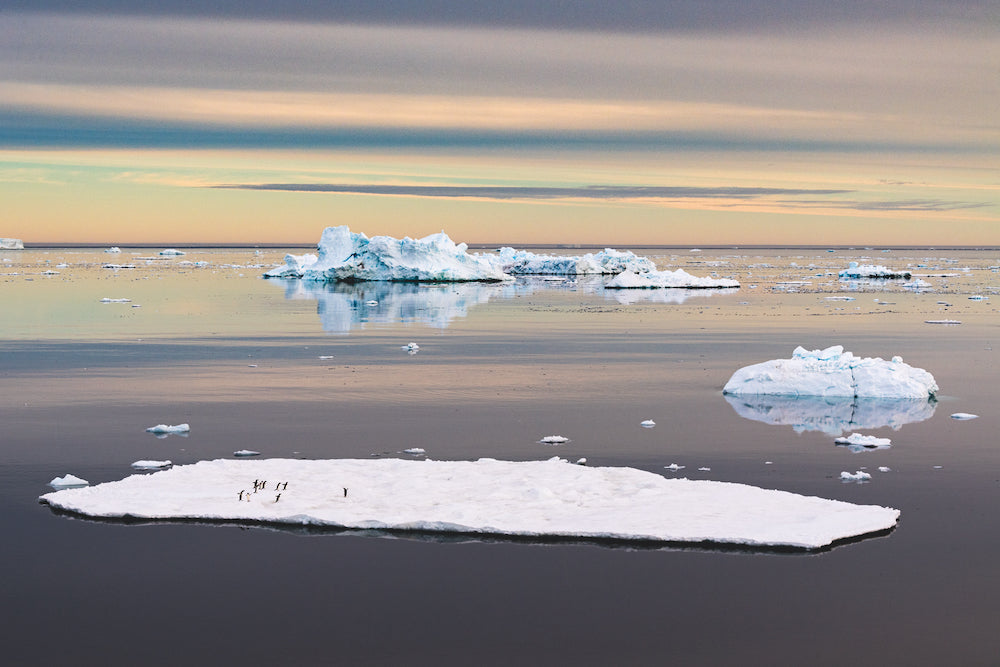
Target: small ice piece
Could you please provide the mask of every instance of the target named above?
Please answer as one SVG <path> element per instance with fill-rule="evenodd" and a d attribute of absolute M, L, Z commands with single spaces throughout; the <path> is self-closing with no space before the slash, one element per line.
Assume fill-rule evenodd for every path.
<path fill-rule="evenodd" d="M 685 466 L 677 464 L 678 463 L 672 463 L 670 464 L 663 467 L 668 470 L 677 471 L 685 468 Z"/>
<path fill-rule="evenodd" d="M 892 469 L 887 466 L 879 466 L 877 471 L 884 473 L 892 471 L 890 470 Z"/>
<path fill-rule="evenodd" d="M 413 448 L 404 449 L 403 452 L 404 453 L 412 455 L 425 455 L 427 451 L 423 448 L 417 447 L 411 447 Z"/>
<path fill-rule="evenodd" d="M 871 480 L 871 473 L 860 470 L 852 474 L 852 473 L 846 471 L 840 472 L 840 479 L 844 482 L 862 482 Z"/>
<path fill-rule="evenodd" d="M 660 271 L 654 270 L 643 272 L 638 272 L 629 270 L 621 272 L 605 284 L 605 289 L 641 289 L 674 288 L 700 289 L 713 288 L 738 288 L 741 284 L 735 280 L 729 279 L 693 276 L 682 269 L 677 269 L 673 271 Z"/>
<path fill-rule="evenodd" d="M 156 470 L 169 468 L 174 464 L 169 460 L 160 461 L 154 460 L 140 460 L 132 463 L 131 467 L 138 470 Z"/>
<path fill-rule="evenodd" d="M 973 300 L 978 301 L 987 300 L 990 298 L 989 297 L 982 295 L 973 295 L 968 297 L 969 300 Z"/>
<path fill-rule="evenodd" d="M 116 246 L 112 246 L 104 250 L 105 253 L 110 253 L 114 254 L 122 252 L 120 248 Z"/>
<path fill-rule="evenodd" d="M 951 418 L 957 420 L 969 420 L 978 418 L 978 415 L 970 413 L 958 412 L 950 415 Z"/>
<path fill-rule="evenodd" d="M 376 300 L 368 300 L 367 302 L 366 300 L 366 305 L 372 307 L 379 305 L 379 302 Z"/>
<path fill-rule="evenodd" d="M 63 477 L 57 477 L 49 482 L 49 486 L 57 489 L 88 486 L 89 482 L 71 474 L 68 474 Z"/>
<path fill-rule="evenodd" d="M 645 428 L 651 428 L 656 426 L 655 421 L 651 419 L 646 420 L 642 421 L 640 425 Z"/>
<path fill-rule="evenodd" d="M 329 360 L 334 358 L 334 355 L 320 355 L 317 359 L 324 360 Z"/>
<path fill-rule="evenodd" d="M 163 250 L 159 252 L 160 255 L 165 256 L 182 256 L 186 254 L 185 252 L 175 249 L 169 248 Z"/>
<path fill-rule="evenodd" d="M 538 442 L 541 444 L 557 445 L 566 443 L 570 441 L 570 439 L 566 437 L 558 435 L 551 435 L 541 438 Z"/>
<path fill-rule="evenodd" d="M 701 471 L 706 472 L 711 471 L 711 468 L 709 467 L 700 467 L 699 466 L 698 471 Z"/>
<path fill-rule="evenodd" d="M 410 352 L 417 352 L 420 348 L 417 343 L 411 341 L 407 345 L 403 345 L 401 349 L 406 350 Z"/>
<path fill-rule="evenodd" d="M 950 325 L 959 325 L 963 323 L 959 320 L 949 319 L 939 319 L 937 320 L 925 320 L 925 323 L 929 324 Z"/>
<path fill-rule="evenodd" d="M 912 275 L 910 271 L 904 270 L 897 271 L 888 268 L 882 265 L 860 264 L 855 261 L 851 261 L 847 269 L 840 270 L 839 275 L 840 279 L 855 279 L 864 278 L 887 279 L 909 279 Z"/>
<path fill-rule="evenodd" d="M 102 303 L 127 303 L 131 302 L 131 299 L 125 298 L 113 298 L 105 297 L 99 300 Z"/>
<path fill-rule="evenodd" d="M 578 465 L 586 465 L 587 463 L 587 458 L 585 457 L 580 457 L 575 463 Z"/>
<path fill-rule="evenodd" d="M 251 457 L 260 455 L 260 452 L 252 450 L 245 449 L 241 449 L 233 452 L 233 456 L 240 457 Z"/>
<path fill-rule="evenodd" d="M 46 270 L 42 272 L 41 271 L 41 275 L 59 275 L 59 271 L 50 270 Z"/>
<path fill-rule="evenodd" d="M 188 433 L 190 430 L 190 425 L 184 422 L 183 424 L 173 425 L 160 424 L 147 428 L 146 431 L 152 433 L 157 434 Z"/>
<path fill-rule="evenodd" d="M 880 438 L 875 436 L 865 435 L 858 433 L 853 433 L 849 436 L 845 437 L 839 437 L 834 440 L 835 444 L 849 447 L 850 451 L 854 452 L 867 451 L 875 449 L 883 449 L 891 447 L 891 439 L 887 438 Z"/>

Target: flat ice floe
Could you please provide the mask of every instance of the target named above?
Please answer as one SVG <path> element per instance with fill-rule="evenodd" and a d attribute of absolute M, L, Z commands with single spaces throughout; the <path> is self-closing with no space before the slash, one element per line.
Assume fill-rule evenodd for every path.
<path fill-rule="evenodd" d="M 147 428 L 146 431 L 155 434 L 177 434 L 190 432 L 190 426 L 186 423 L 175 425 L 160 424 Z"/>
<path fill-rule="evenodd" d="M 891 439 L 887 438 L 880 438 L 875 436 L 865 435 L 858 433 L 853 433 L 849 436 L 836 438 L 834 443 L 841 446 L 847 446 L 850 451 L 855 452 L 870 451 L 876 449 L 885 449 L 891 447 Z"/>
<path fill-rule="evenodd" d="M 685 288 L 689 289 L 706 288 L 736 288 L 741 285 L 738 281 L 730 279 L 693 276 L 682 269 L 677 269 L 673 271 L 658 271 L 654 270 L 642 273 L 638 273 L 634 271 L 625 271 L 620 273 L 606 283 L 604 288 L 611 289 L 644 289 L 667 288 Z"/>
<path fill-rule="evenodd" d="M 840 396 L 888 398 L 933 398 L 938 388 L 933 376 L 925 370 L 909 366 L 898 355 L 888 362 L 880 358 L 859 358 L 839 345 L 820 350 L 807 350 L 800 346 L 794 350 L 791 359 L 772 360 L 742 368 L 735 372 L 723 389 L 723 393 L 738 395 Z"/>
<path fill-rule="evenodd" d="M 893 528 L 900 513 L 895 508 L 861 505 L 726 482 L 674 479 L 632 468 L 586 467 L 555 458 L 546 461 L 516 462 L 482 459 L 472 462 L 387 459 L 361 460 L 213 460 L 83 488 L 55 491 L 39 498 L 52 507 L 93 517 L 258 522 L 360 529 L 693 543 L 705 542 L 760 546 L 818 549 L 840 540 Z"/>
<path fill-rule="evenodd" d="M 970 420 L 978 418 L 978 415 L 970 413 L 958 412 L 950 415 L 951 418 L 957 420 Z"/>

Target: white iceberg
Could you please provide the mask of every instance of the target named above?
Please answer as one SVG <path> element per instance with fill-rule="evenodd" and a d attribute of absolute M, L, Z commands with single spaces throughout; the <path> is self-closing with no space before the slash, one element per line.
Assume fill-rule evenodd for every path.
<path fill-rule="evenodd" d="M 668 288 L 704 289 L 709 288 L 736 288 L 741 285 L 738 281 L 730 279 L 693 276 L 682 269 L 677 269 L 673 271 L 652 271 L 641 273 L 630 271 L 621 272 L 605 284 L 606 289 L 645 289 Z"/>
<path fill-rule="evenodd" d="M 875 436 L 865 435 L 858 433 L 853 433 L 849 436 L 836 438 L 834 442 L 838 445 L 848 447 L 850 451 L 855 452 L 868 451 L 876 449 L 883 449 L 891 447 L 891 439 L 887 438 L 880 438 Z"/>
<path fill-rule="evenodd" d="M 957 412 L 950 415 L 951 418 L 957 420 L 970 420 L 978 418 L 978 415 L 970 413 Z"/>
<path fill-rule="evenodd" d="M 726 395 L 725 398 L 741 417 L 773 425 L 791 425 L 796 432 L 819 431 L 836 436 L 848 431 L 861 429 L 866 430 L 888 427 L 897 430 L 906 424 L 924 421 L 933 416 L 938 402 L 924 398 L 867 398 L 850 396 Z"/>
<path fill-rule="evenodd" d="M 548 444 L 553 445 L 564 444 L 570 441 L 570 439 L 566 437 L 558 435 L 552 435 L 541 438 L 538 442 L 541 444 Z"/>
<path fill-rule="evenodd" d="M 187 433 L 191 430 L 189 424 L 183 423 L 184 424 L 173 425 L 159 424 L 155 426 L 149 427 L 145 431 L 156 434 L 166 434 Z"/>
<path fill-rule="evenodd" d="M 186 254 L 185 252 L 175 249 L 170 248 L 159 251 L 159 255 L 164 256 L 182 256 Z"/>
<path fill-rule="evenodd" d="M 549 275 L 562 276 L 619 274 L 626 271 L 643 273 L 656 271 L 656 267 L 652 260 L 637 255 L 630 251 L 621 251 L 609 248 L 597 253 L 588 253 L 581 256 L 540 254 L 508 247 L 499 248 L 496 259 L 504 272 L 511 275 Z"/>
<path fill-rule="evenodd" d="M 871 474 L 864 471 L 857 471 L 854 473 L 844 471 L 840 473 L 840 479 L 845 482 L 863 482 L 871 480 Z"/>
<path fill-rule="evenodd" d="M 641 426 L 645 428 L 651 428 L 655 427 L 656 424 L 654 420 L 648 419 L 650 420 L 645 420 L 640 423 Z"/>
<path fill-rule="evenodd" d="M 58 489 L 76 487 L 88 486 L 89 482 L 71 474 L 68 474 L 62 477 L 57 477 L 49 482 L 49 486 Z"/>
<path fill-rule="evenodd" d="M 160 461 L 156 460 L 140 460 L 132 463 L 131 468 L 138 470 L 158 470 L 168 468 L 174 464 L 169 460 Z"/>
<path fill-rule="evenodd" d="M 423 448 L 417 447 L 414 447 L 403 450 L 403 453 L 414 455 L 425 455 L 427 451 Z"/>
<path fill-rule="evenodd" d="M 509 278 L 493 259 L 468 253 L 466 244 L 456 244 L 443 232 L 418 239 L 375 236 L 370 239 L 362 233 L 352 233 L 347 226 L 327 227 L 323 232 L 314 260 L 312 255 L 286 255 L 285 265 L 265 272 L 265 277 L 297 277 L 305 280 L 358 282 L 368 281 L 445 282 L 478 281 L 501 281 Z"/>
<path fill-rule="evenodd" d="M 904 270 L 893 270 L 882 265 L 864 264 L 860 264 L 856 261 L 852 261 L 847 268 L 840 271 L 839 274 L 840 279 L 863 279 L 867 278 L 882 279 L 910 279 L 912 275 L 910 271 Z"/>
<path fill-rule="evenodd" d="M 420 347 L 417 343 L 411 341 L 407 344 L 401 347 L 401 349 L 406 350 L 410 352 L 414 352 L 419 351 Z"/>
<path fill-rule="evenodd" d="M 23 250 L 24 248 L 23 242 L 21 239 L 11 238 L 0 238 L 0 250 Z"/>
<path fill-rule="evenodd" d="M 246 449 L 242 449 L 233 452 L 233 456 L 238 457 L 252 457 L 259 456 L 260 452 L 252 450 Z"/>
<path fill-rule="evenodd" d="M 132 299 L 126 298 L 115 298 L 105 297 L 99 300 L 102 303 L 130 303 Z"/>
<path fill-rule="evenodd" d="M 122 480 L 46 494 L 39 499 L 55 508 L 93 517 L 240 521 L 356 529 L 650 541 L 673 543 L 716 543 L 809 549 L 823 548 L 837 541 L 893 528 L 900 511 L 887 507 L 860 505 L 727 482 L 675 479 L 632 468 L 589 467 L 554 458 L 547 461 L 515 462 L 483 459 L 477 461 L 379 460 L 215 460 L 180 466 L 151 475 L 132 475 Z M 351 494 L 332 493 L 343 487 Z"/>
<path fill-rule="evenodd" d="M 104 250 L 105 253 L 117 254 L 122 252 L 120 248 L 116 246 L 112 246 Z"/>
<path fill-rule="evenodd" d="M 734 373 L 723 389 L 724 394 L 745 395 L 841 396 L 900 398 L 932 398 L 939 389 L 932 375 L 925 370 L 908 366 L 898 355 L 888 362 L 880 358 L 859 358 L 837 345 L 821 350 L 807 350 L 800 346 L 794 350 L 791 359 L 773 360 L 741 368 Z"/>

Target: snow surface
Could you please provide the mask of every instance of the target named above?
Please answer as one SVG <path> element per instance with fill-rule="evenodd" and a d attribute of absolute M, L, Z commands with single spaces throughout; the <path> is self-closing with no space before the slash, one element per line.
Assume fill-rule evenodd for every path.
<path fill-rule="evenodd" d="M 620 273 L 606 283 L 605 287 L 609 289 L 697 288 L 735 288 L 741 286 L 738 281 L 730 279 L 703 277 L 696 277 L 679 268 L 674 271 L 658 271 L 654 270 L 642 273 L 631 271 L 625 271 Z"/>
<path fill-rule="evenodd" d="M 859 279 L 863 278 L 894 279 L 900 278 L 909 279 L 912 275 L 910 271 L 903 270 L 899 271 L 890 269 L 882 265 L 864 264 L 860 264 L 855 261 L 851 261 L 847 269 L 840 270 L 839 275 L 840 279 Z"/>
<path fill-rule="evenodd" d="M 858 433 L 853 433 L 849 436 L 836 438 L 834 444 L 846 446 L 853 452 L 858 452 L 889 448 L 891 445 L 891 439 L 865 435 Z"/>
<path fill-rule="evenodd" d="M 57 477 L 49 482 L 50 486 L 57 489 L 73 487 L 88 486 L 89 482 L 71 474 L 68 474 L 63 477 Z"/>
<path fill-rule="evenodd" d="M 888 362 L 880 358 L 859 358 L 837 345 L 821 350 L 807 350 L 800 346 L 794 350 L 791 359 L 772 360 L 742 368 L 735 372 L 723 389 L 724 393 L 738 395 L 844 396 L 899 398 L 932 398 L 938 389 L 932 375 L 925 370 L 908 366 L 898 355 Z"/>
<path fill-rule="evenodd" d="M 862 429 L 869 430 L 888 426 L 897 430 L 905 424 L 924 421 L 933 416 L 938 403 L 922 398 L 915 399 L 844 397 L 830 396 L 728 395 L 724 397 L 741 417 L 774 425 L 791 425 L 796 432 L 818 431 L 837 436 L 847 431 Z"/>
<path fill-rule="evenodd" d="M 190 426 L 186 423 L 176 425 L 171 425 L 161 424 L 147 428 L 146 431 L 151 433 L 158 434 L 181 433 L 186 433 L 190 431 Z"/>
<path fill-rule="evenodd" d="M 541 537 L 570 537 L 673 542 L 709 542 L 811 549 L 826 547 L 834 541 L 889 529 L 897 523 L 898 509 L 849 503 L 725 482 L 665 478 L 658 474 L 630 468 L 588 467 L 553 458 L 546 461 L 515 462 L 486 459 L 450 462 L 394 459 L 344 460 L 222 460 L 206 461 L 83 488 L 55 491 L 39 498 L 51 506 L 89 516 L 152 519 L 228 520 L 328 526 L 336 528 L 444 532 Z"/>

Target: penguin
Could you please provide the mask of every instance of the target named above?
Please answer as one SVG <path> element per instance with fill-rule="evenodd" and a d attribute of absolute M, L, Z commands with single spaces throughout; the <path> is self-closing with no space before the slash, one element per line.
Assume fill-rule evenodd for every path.
<path fill-rule="evenodd" d="M 280 500 L 281 494 L 282 493 L 278 493 L 274 502 L 276 503 Z"/>
<path fill-rule="evenodd" d="M 344 493 L 344 497 L 346 498 L 348 494 L 348 488 L 344 487 L 343 489 Z"/>
<path fill-rule="evenodd" d="M 245 492 L 244 490 L 240 490 L 238 496 L 239 496 L 239 500 L 242 501 L 243 499 L 243 495 Z"/>

